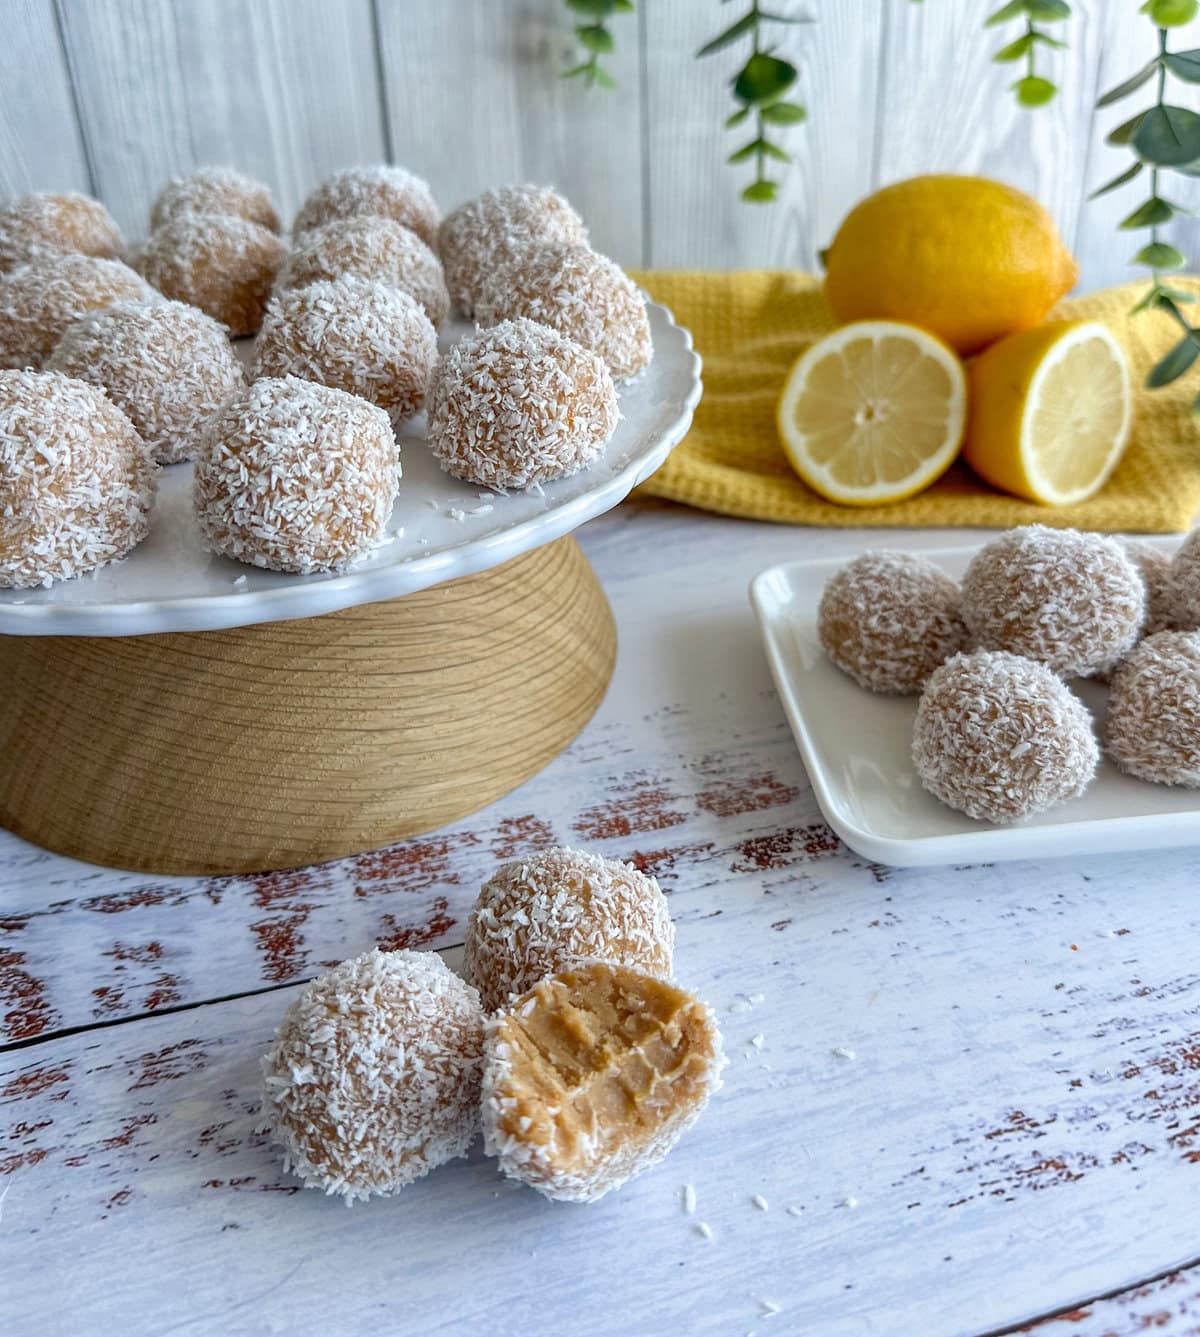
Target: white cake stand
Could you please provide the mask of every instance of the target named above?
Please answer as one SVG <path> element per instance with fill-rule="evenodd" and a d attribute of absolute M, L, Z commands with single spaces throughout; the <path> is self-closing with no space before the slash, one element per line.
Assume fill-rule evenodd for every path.
<path fill-rule="evenodd" d="M 345 574 L 295 576 L 242 566 L 206 552 L 190 507 L 190 465 L 164 469 L 151 535 L 128 559 L 88 576 L 35 591 L 0 591 L 0 824 L 37 843 L 88 861 L 159 872 L 216 873 L 287 867 L 370 848 L 453 821 L 506 793 L 557 755 L 593 713 L 607 686 L 615 656 L 615 633 L 606 599 L 570 531 L 614 506 L 660 465 L 687 431 L 701 391 L 699 358 L 666 307 L 649 303 L 655 360 L 642 376 L 620 388 L 621 421 L 602 458 L 585 472 L 532 491 L 497 496 L 444 475 L 423 442 L 423 419 L 408 424 L 400 438 L 404 476 L 385 545 Z M 445 345 L 470 328 L 460 323 L 442 331 Z"/>

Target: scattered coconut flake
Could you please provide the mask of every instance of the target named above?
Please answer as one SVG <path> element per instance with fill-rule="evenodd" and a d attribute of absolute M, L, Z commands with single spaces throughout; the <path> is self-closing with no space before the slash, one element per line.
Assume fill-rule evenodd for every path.
<path fill-rule="evenodd" d="M 767 1212 L 769 1208 L 768 1200 L 760 1194 L 755 1194 L 751 1200 L 755 1208 L 763 1212 Z"/>
<path fill-rule="evenodd" d="M 760 1299 L 759 1304 L 761 1312 L 761 1317 L 771 1317 L 783 1311 L 781 1306 L 767 1299 Z"/>
<path fill-rule="evenodd" d="M 711 1227 L 705 1222 L 697 1222 L 694 1227 L 694 1231 L 707 1241 L 712 1241 L 714 1237 Z"/>
<path fill-rule="evenodd" d="M 838 1206 L 849 1209 L 855 1209 L 858 1205 L 858 1199 L 852 1196 L 847 1196 Z"/>
<path fill-rule="evenodd" d="M 787 1214 L 796 1217 L 801 1217 L 803 1210 L 803 1208 L 793 1205 L 789 1205 L 786 1209 Z"/>
<path fill-rule="evenodd" d="M 751 1038 L 750 1043 L 754 1048 L 759 1049 L 762 1047 L 765 1042 L 765 1035 L 760 1032 Z"/>
<path fill-rule="evenodd" d="M 853 1061 L 856 1057 L 856 1053 L 853 1049 L 843 1046 L 837 1046 L 832 1051 L 833 1056 L 848 1061 Z"/>
<path fill-rule="evenodd" d="M 447 517 L 456 522 L 461 523 L 465 520 L 466 512 L 458 508 L 450 507 L 446 513 Z"/>
<path fill-rule="evenodd" d="M 693 1215 L 696 1207 L 696 1195 L 694 1187 L 690 1184 L 686 1184 L 683 1189 L 682 1200 L 683 1211 L 688 1215 Z"/>
<path fill-rule="evenodd" d="M 248 582 L 248 578 L 244 573 L 234 578 L 232 583 L 236 587 L 240 587 L 245 586 Z"/>

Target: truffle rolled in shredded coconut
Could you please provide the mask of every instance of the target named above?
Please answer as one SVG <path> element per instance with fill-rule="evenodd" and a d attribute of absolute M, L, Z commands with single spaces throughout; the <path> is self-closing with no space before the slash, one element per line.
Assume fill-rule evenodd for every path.
<path fill-rule="evenodd" d="M 715 1017 L 709 1008 L 679 987 L 623 965 L 591 961 L 546 978 L 487 1022 L 483 1082 L 483 1124 L 486 1150 L 498 1158 L 501 1171 L 554 1200 L 592 1202 L 660 1161 L 700 1115 L 711 1094 L 718 1090 L 725 1061 Z"/>
<path fill-rule="evenodd" d="M 1175 626 L 1183 630 L 1200 630 L 1200 528 L 1192 531 L 1184 540 L 1171 561 L 1169 573 L 1166 599 L 1171 619 Z"/>
<path fill-rule="evenodd" d="M 394 423 L 407 420 L 421 409 L 428 380 L 438 355 L 436 331 L 418 303 L 408 294 L 383 283 L 345 277 L 333 282 L 317 282 L 273 298 L 256 345 L 256 376 L 294 375 L 356 394 L 383 409 Z"/>
<path fill-rule="evenodd" d="M 1104 728 L 1105 749 L 1122 770 L 1145 781 L 1200 789 L 1200 631 L 1180 632 L 1165 631 L 1144 639 L 1116 669 L 1111 685 Z"/>
<path fill-rule="evenodd" d="M 139 275 L 120 261 L 75 254 L 37 258 L 0 276 L 0 367 L 16 368 L 40 367 L 49 356 L 69 325 L 90 311 L 99 310 L 121 301 L 154 301 L 158 295 Z"/>
<path fill-rule="evenodd" d="M 437 244 L 452 302 L 464 316 L 471 317 L 488 275 L 529 245 L 556 243 L 587 244 L 587 231 L 578 214 L 563 197 L 549 187 L 525 184 L 491 189 L 455 210 L 444 219 L 438 231 Z"/>
<path fill-rule="evenodd" d="M 156 488 L 156 466 L 129 419 L 97 388 L 54 372 L 0 371 L 0 588 L 34 587 L 77 576 L 125 556 L 147 535 Z"/>
<path fill-rule="evenodd" d="M 505 864 L 484 884 L 467 922 L 463 975 L 478 988 L 486 1011 L 500 1007 L 511 995 L 524 992 L 544 976 L 580 961 L 598 959 L 634 966 L 652 975 L 671 976 L 675 933 L 666 898 L 655 879 L 631 865 L 579 850 L 552 847 L 527 859 Z"/>
<path fill-rule="evenodd" d="M 210 166 L 200 168 L 185 176 L 171 179 L 163 188 L 152 205 L 149 221 L 151 231 L 159 228 L 180 215 L 189 213 L 227 215 L 240 217 L 276 233 L 280 232 L 280 221 L 267 186 L 229 167 Z"/>
<path fill-rule="evenodd" d="M 825 585 L 819 606 L 818 627 L 821 644 L 834 664 L 867 690 L 890 694 L 916 694 L 934 669 L 967 646 L 967 633 L 961 614 L 960 588 L 936 564 L 920 556 L 901 552 L 873 551 L 864 553 L 837 572 Z"/>
<path fill-rule="evenodd" d="M 276 280 L 277 293 L 320 281 L 330 281 L 349 276 L 386 283 L 414 297 L 436 327 L 449 315 L 450 303 L 441 263 L 427 244 L 413 232 L 390 219 L 376 216 L 362 216 L 336 220 L 301 235 Z"/>
<path fill-rule="evenodd" d="M 274 278 L 286 255 L 286 245 L 271 231 L 241 217 L 183 212 L 176 215 L 153 232 L 137 256 L 139 270 L 165 297 L 192 304 L 226 326 L 233 337 L 244 337 L 258 331 Z"/>
<path fill-rule="evenodd" d="M 1171 555 L 1143 541 L 1123 540 L 1123 547 L 1142 577 L 1146 593 L 1146 614 L 1141 636 L 1146 637 L 1161 631 L 1174 629 L 1170 583 L 1171 571 Z"/>
<path fill-rule="evenodd" d="M 192 458 L 208 421 L 245 389 L 245 378 L 223 327 L 196 308 L 177 302 L 157 300 L 146 303 L 119 303 L 84 317 L 69 327 L 48 362 L 46 367 L 101 387 L 131 421 L 158 461 L 169 464 Z"/>
<path fill-rule="evenodd" d="M 237 561 L 279 571 L 306 573 L 321 570 L 343 570 L 380 544 L 397 492 L 400 469 L 396 444 L 386 413 L 360 398 L 310 381 L 289 377 L 260 379 L 209 423 L 197 454 L 193 479 L 194 504 L 201 529 L 213 550 Z"/>
<path fill-rule="evenodd" d="M 0 207 L 0 274 L 35 258 L 71 253 L 107 258 L 121 258 L 123 243 L 119 229 L 107 210 L 99 201 L 77 193 L 36 193 L 19 197 Z"/>
<path fill-rule="evenodd" d="M 634 283 L 615 262 L 581 244 L 533 243 L 521 247 L 512 257 L 484 276 L 475 309 L 476 320 L 485 327 L 515 317 L 526 317 L 549 326 L 603 357 L 615 379 L 631 378 L 647 368 L 652 358 L 652 343 L 645 301 Z"/>
<path fill-rule="evenodd" d="M 424 179 L 399 166 L 376 165 L 345 169 L 326 179 L 307 197 L 294 222 L 293 235 L 297 237 L 334 220 L 364 216 L 376 216 L 388 218 L 413 232 L 430 246 L 434 244 L 441 215 L 429 186 Z"/>
<path fill-rule="evenodd" d="M 913 762 L 924 787 L 942 802 L 976 820 L 1005 824 L 1022 820 L 1082 794 L 1094 775 L 1100 757 L 1089 712 L 1064 683 L 1044 665 L 1003 651 L 984 651 L 956 655 L 932 673 L 918 703 L 912 746 Z"/>
<path fill-rule="evenodd" d="M 613 378 L 601 359 L 555 331 L 527 319 L 516 319 L 457 342 L 438 360 L 427 391 L 428 444 L 444 470 L 459 478 L 501 492 L 570 475 L 590 465 L 602 452 L 620 417 Z"/>
<path fill-rule="evenodd" d="M 1063 677 L 1089 677 L 1109 670 L 1139 640 L 1146 614 L 1146 589 L 1138 569 L 1118 541 L 1097 534 L 1033 525 L 1012 530 L 982 548 L 970 564 L 962 581 L 963 617 L 978 648 L 1003 650 L 1039 661 Z"/>
<path fill-rule="evenodd" d="M 457 978 L 433 952 L 375 950 L 343 963 L 308 984 L 287 1011 L 263 1062 L 266 1110 L 274 1139 L 285 1149 L 285 1164 L 304 1184 L 353 1201 L 393 1193 L 467 1151 L 478 1132 L 483 1018 L 476 991 Z"/>

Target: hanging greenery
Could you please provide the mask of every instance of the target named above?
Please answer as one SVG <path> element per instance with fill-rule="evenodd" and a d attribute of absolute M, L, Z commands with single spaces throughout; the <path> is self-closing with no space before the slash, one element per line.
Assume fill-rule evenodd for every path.
<path fill-rule="evenodd" d="M 994 53 L 993 60 L 998 63 L 1025 62 L 1026 72 L 1011 85 L 1020 105 L 1031 108 L 1044 105 L 1053 99 L 1058 90 L 1057 85 L 1036 71 L 1035 64 L 1040 50 L 1062 50 L 1067 43 L 1054 37 L 1040 25 L 1064 21 L 1072 15 L 1070 5 L 1063 0 L 1011 0 L 987 18 L 985 28 L 1006 24 L 1019 19 L 1024 19 L 1024 32 Z"/>

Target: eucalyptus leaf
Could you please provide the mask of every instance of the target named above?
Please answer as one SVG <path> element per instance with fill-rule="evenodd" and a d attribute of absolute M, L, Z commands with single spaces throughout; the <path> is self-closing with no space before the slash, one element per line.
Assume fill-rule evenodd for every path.
<path fill-rule="evenodd" d="M 1163 54 L 1163 61 L 1169 71 L 1177 77 L 1187 82 L 1200 83 L 1200 48 L 1186 51 Z"/>
<path fill-rule="evenodd" d="M 608 72 L 598 65 L 593 67 L 593 78 L 595 83 L 605 89 L 611 91 L 617 88 L 617 82 Z"/>
<path fill-rule="evenodd" d="M 797 77 L 797 68 L 788 61 L 763 53 L 756 53 L 750 57 L 733 82 L 734 97 L 745 104 L 758 104 L 774 101 L 794 83 Z"/>
<path fill-rule="evenodd" d="M 1145 384 L 1149 389 L 1158 388 L 1174 381 L 1184 374 L 1193 364 L 1200 355 L 1200 344 L 1192 333 L 1188 333 L 1156 364 L 1152 367 L 1146 377 Z"/>
<path fill-rule="evenodd" d="M 561 77 L 566 78 L 578 77 L 590 73 L 593 68 L 591 62 L 585 62 L 563 71 Z"/>
<path fill-rule="evenodd" d="M 1145 265 L 1157 271 L 1166 271 L 1182 269 L 1185 264 L 1185 258 L 1178 249 L 1167 243 L 1154 241 L 1141 248 L 1132 258 L 1132 263 Z"/>
<path fill-rule="evenodd" d="M 1191 413 L 1194 415 L 1200 415 L 1200 393 L 1193 400 L 1191 406 Z"/>
<path fill-rule="evenodd" d="M 1133 149 L 1143 160 L 1158 166 L 1171 166 L 1193 162 L 1200 158 L 1200 115 L 1185 108 L 1167 105 L 1158 105 L 1148 110 L 1134 132 L 1131 142 Z"/>
<path fill-rule="evenodd" d="M 745 121 L 752 111 L 749 107 L 742 107 L 727 117 L 724 123 L 724 128 L 727 129 L 733 128 Z M 1142 166 L 1139 162 L 1138 167 Z"/>
<path fill-rule="evenodd" d="M 696 54 L 698 58 L 707 56 L 723 49 L 754 29 L 759 17 L 753 12 L 749 12 L 717 36 L 700 48 Z"/>
<path fill-rule="evenodd" d="M 615 48 L 614 39 L 607 29 L 598 24 L 577 27 L 575 31 L 579 41 L 586 49 L 596 54 L 611 54 Z"/>
<path fill-rule="evenodd" d="M 986 19 L 984 26 L 989 27 L 1000 25 L 1025 14 L 1025 7 L 1024 0 L 1010 0 Z"/>
<path fill-rule="evenodd" d="M 1064 41 L 1058 39 L 1043 31 L 1035 28 L 1029 35 L 1035 43 L 1039 43 L 1052 49 L 1061 50 L 1067 48 L 1068 44 Z"/>
<path fill-rule="evenodd" d="M 631 13 L 635 12 L 635 6 L 632 0 L 612 0 L 613 11 L 617 13 Z"/>
<path fill-rule="evenodd" d="M 1157 27 L 1172 27 L 1181 26 L 1193 20 L 1200 11 L 1200 2 L 1196 0 L 1146 0 L 1139 11 L 1148 15 Z"/>
<path fill-rule="evenodd" d="M 1190 303 L 1196 300 L 1196 295 L 1191 292 L 1159 283 L 1158 288 L 1159 293 L 1174 302 Z"/>
<path fill-rule="evenodd" d="M 757 137 L 728 156 L 726 160 L 728 164 L 736 164 L 748 160 L 759 152 L 763 146 L 763 141 Z"/>
<path fill-rule="evenodd" d="M 1071 13 L 1070 5 L 1064 0 L 1024 0 L 1024 9 L 1031 20 L 1045 22 L 1061 21 L 1070 17 Z"/>
<path fill-rule="evenodd" d="M 1120 84 L 1111 89 L 1100 97 L 1095 105 L 1099 108 L 1110 105 L 1122 99 L 1138 89 L 1151 79 L 1157 70 L 1159 62 L 1155 59 L 1151 61 L 1135 74 Z"/>
<path fill-rule="evenodd" d="M 764 122 L 776 125 L 792 125 L 802 123 L 807 117 L 806 109 L 801 105 L 795 103 L 781 101 L 770 104 L 762 109 L 761 114 Z"/>
<path fill-rule="evenodd" d="M 779 161 L 789 162 L 793 159 L 790 154 L 778 146 L 764 139 L 761 143 L 762 150 L 765 154 Z"/>
<path fill-rule="evenodd" d="M 610 16 L 616 6 L 613 0 L 565 0 L 568 8 L 579 15 L 599 21 Z"/>
<path fill-rule="evenodd" d="M 740 196 L 744 201 L 758 203 L 770 203 L 776 199 L 777 191 L 777 183 L 769 180 L 760 180 L 752 183 L 743 189 Z"/>
<path fill-rule="evenodd" d="M 1019 103 L 1023 106 L 1033 108 L 1044 105 L 1051 101 L 1057 92 L 1057 86 L 1043 77 L 1032 75 L 1027 75 L 1012 85 Z"/>
<path fill-rule="evenodd" d="M 1018 61 L 1026 55 L 1034 44 L 1034 35 L 1030 33 L 1025 33 L 993 54 L 992 60 L 997 63 L 1005 63 Z"/>
<path fill-rule="evenodd" d="M 1153 226 L 1169 221 L 1175 215 L 1175 210 L 1168 201 L 1153 195 L 1118 224 L 1122 230 L 1130 230 Z"/>
<path fill-rule="evenodd" d="M 1140 160 L 1136 160 L 1128 169 L 1094 191 L 1088 196 L 1088 200 L 1093 200 L 1105 194 L 1126 184 L 1135 178 L 1144 169 L 1144 164 Z"/>
<path fill-rule="evenodd" d="M 1142 111 L 1116 127 L 1106 135 L 1105 142 L 1111 145 L 1124 145 L 1131 142 L 1142 121 L 1149 111 Z"/>

